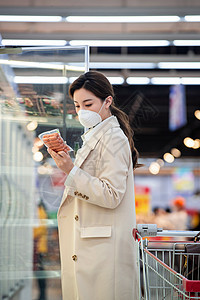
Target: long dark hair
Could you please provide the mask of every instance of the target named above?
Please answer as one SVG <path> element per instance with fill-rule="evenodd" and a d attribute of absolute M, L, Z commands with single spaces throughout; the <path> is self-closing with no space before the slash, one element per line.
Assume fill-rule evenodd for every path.
<path fill-rule="evenodd" d="M 97 97 L 104 101 L 108 96 L 112 96 L 114 99 L 114 91 L 112 86 L 109 81 L 102 73 L 94 71 L 90 71 L 80 76 L 70 85 L 69 90 L 69 94 L 71 98 L 73 98 L 74 92 L 79 89 L 83 88 L 91 92 Z M 134 145 L 133 136 L 133 131 L 129 123 L 129 119 L 128 117 L 123 111 L 116 107 L 113 99 L 113 101 L 110 107 L 110 110 L 113 115 L 116 116 L 119 122 L 120 126 L 124 133 L 127 137 L 129 141 L 130 146 L 132 153 L 133 167 L 135 168 L 137 167 L 138 153 Z"/>

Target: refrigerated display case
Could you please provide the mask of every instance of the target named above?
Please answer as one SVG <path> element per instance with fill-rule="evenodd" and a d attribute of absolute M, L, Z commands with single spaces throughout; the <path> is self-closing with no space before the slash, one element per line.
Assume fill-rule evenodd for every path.
<path fill-rule="evenodd" d="M 56 214 L 63 191 L 63 183 L 55 184 L 65 174 L 59 174 L 52 160 L 49 156 L 45 146 L 39 143 L 38 135 L 44 131 L 58 128 L 64 138 L 73 149 L 80 143 L 80 135 L 84 130 L 77 120 L 73 104 L 69 97 L 67 92 L 69 84 L 77 77 L 88 70 L 89 50 L 87 46 L 73 47 L 68 46 L 59 48 L 51 47 L 43 47 L 5 48 L 0 50 L 0 245 L 0 299 L 6 299 L 27 300 L 32 299 L 33 288 L 34 282 L 42 278 L 48 280 L 51 289 L 51 280 L 60 282 L 60 267 L 58 243 Z M 43 270 L 34 271 L 34 241 L 33 230 L 40 226 L 47 226 L 47 237 L 48 251 L 45 256 Z M 39 219 L 37 212 L 38 203 L 42 201 L 46 209 L 47 218 L 43 220 Z"/>

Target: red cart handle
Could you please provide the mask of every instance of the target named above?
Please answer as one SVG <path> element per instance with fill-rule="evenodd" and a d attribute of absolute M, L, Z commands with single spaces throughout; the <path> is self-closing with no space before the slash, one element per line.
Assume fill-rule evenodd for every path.
<path fill-rule="evenodd" d="M 132 232 L 133 238 L 134 236 L 135 241 L 138 240 L 138 234 L 137 236 L 138 231 L 135 227 Z"/>

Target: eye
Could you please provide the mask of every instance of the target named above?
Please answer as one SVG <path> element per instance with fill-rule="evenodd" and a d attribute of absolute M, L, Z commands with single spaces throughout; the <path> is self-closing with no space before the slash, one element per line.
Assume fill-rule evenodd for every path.
<path fill-rule="evenodd" d="M 93 104 L 88 104 L 84 106 L 89 107 Z"/>
<path fill-rule="evenodd" d="M 80 106 L 79 105 L 75 105 L 75 108 L 79 108 Z"/>

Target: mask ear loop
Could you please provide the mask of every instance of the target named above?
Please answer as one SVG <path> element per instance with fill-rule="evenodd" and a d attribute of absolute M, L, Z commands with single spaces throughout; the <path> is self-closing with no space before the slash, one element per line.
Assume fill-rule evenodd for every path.
<path fill-rule="evenodd" d="M 105 103 L 106 99 L 105 99 L 99 111 L 98 110 L 98 115 L 100 113 Z"/>
<path fill-rule="evenodd" d="M 106 99 L 109 97 L 111 97 L 109 96 L 105 98 L 104 102 L 105 104 Z M 110 116 L 112 116 L 111 110 L 109 108 L 110 111 Z M 112 105 L 112 101 L 111 103 L 109 107 Z M 111 95 L 112 100 L 113 100 L 113 97 Z"/>
<path fill-rule="evenodd" d="M 103 107 L 106 102 L 106 99 L 110 96 L 106 97 L 98 113 L 98 115 L 101 111 Z M 110 111 L 110 115 L 113 115 L 111 113 Z"/>

